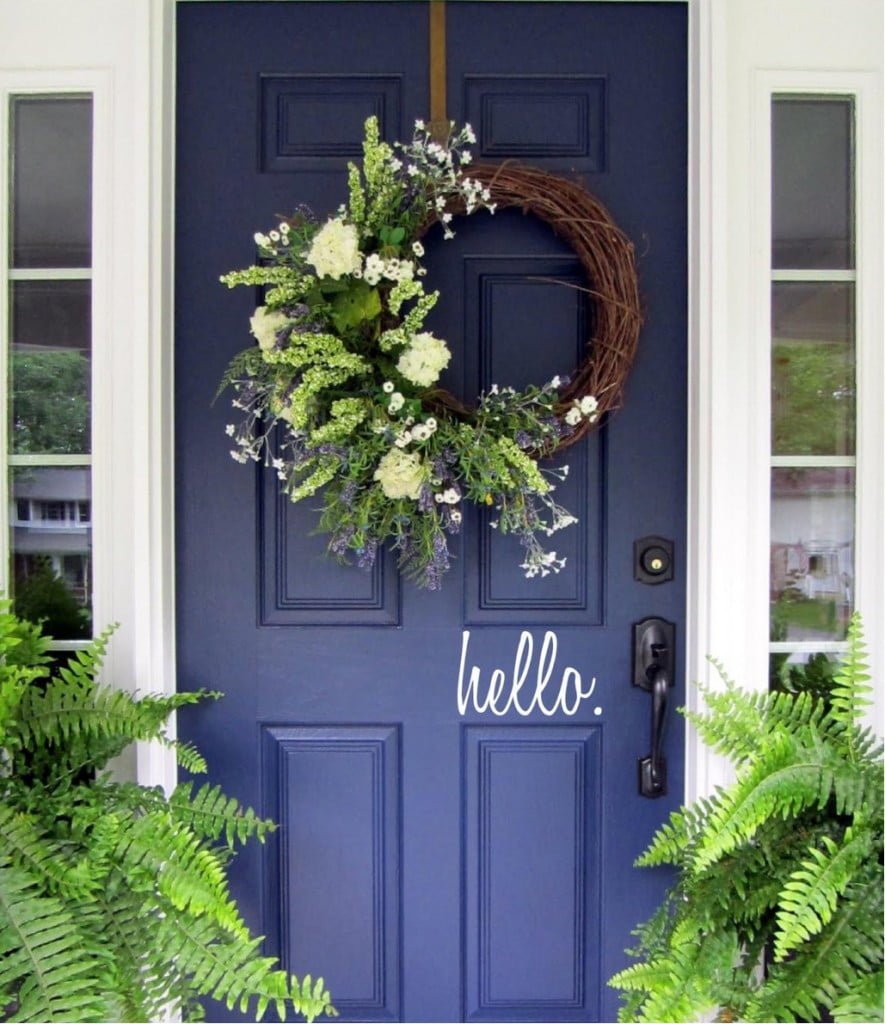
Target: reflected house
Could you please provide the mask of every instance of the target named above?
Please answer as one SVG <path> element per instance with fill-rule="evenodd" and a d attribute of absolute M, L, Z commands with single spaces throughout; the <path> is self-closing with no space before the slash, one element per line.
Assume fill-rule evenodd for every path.
<path fill-rule="evenodd" d="M 853 471 L 845 469 L 817 468 L 796 470 L 779 470 L 773 474 L 771 533 L 771 600 L 786 596 L 792 599 L 832 604 L 839 622 L 847 615 L 853 599 L 854 536 L 851 526 L 853 519 Z"/>
<path fill-rule="evenodd" d="M 91 599 L 91 523 L 90 472 L 89 468 L 20 467 L 15 470 L 10 516 L 13 528 L 14 576 L 18 580 L 26 580 L 47 560 L 55 575 L 63 579 L 77 600 L 88 607 Z"/>

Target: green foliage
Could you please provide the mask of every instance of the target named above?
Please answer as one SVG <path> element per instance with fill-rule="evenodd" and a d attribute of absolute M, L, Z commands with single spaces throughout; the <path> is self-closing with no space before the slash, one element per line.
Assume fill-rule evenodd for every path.
<path fill-rule="evenodd" d="M 48 350 L 42 351 L 11 352 L 12 406 L 11 444 L 13 453 L 83 454 L 90 451 L 88 390 L 90 369 L 89 359 L 77 350 Z"/>
<path fill-rule="evenodd" d="M 776 411 L 774 419 L 773 451 L 780 453 L 803 454 L 824 454 L 854 451 L 854 436 L 855 368 L 851 348 L 845 343 L 798 341 L 780 341 L 774 348 L 772 370 L 773 403 Z"/>
<path fill-rule="evenodd" d="M 28 575 L 16 579 L 14 589 L 14 607 L 17 615 L 29 621 L 42 623 L 48 634 L 57 638 L 68 639 L 84 639 L 89 637 L 91 630 L 90 615 L 71 591 L 64 579 L 56 575 L 48 558 L 44 556 L 37 556 L 31 560 Z"/>
<path fill-rule="evenodd" d="M 631 953 L 639 962 L 616 975 L 610 983 L 624 992 L 621 1021 L 686 1021 L 718 1011 L 722 1020 L 781 1021 L 832 1019 L 847 1022 L 883 1020 L 883 777 L 881 744 L 860 723 L 869 690 L 860 620 L 855 614 L 848 629 L 848 649 L 825 699 L 814 693 L 747 693 L 723 675 L 724 690 L 704 693 L 707 712 L 687 714 L 706 743 L 735 762 L 737 776 L 731 785 L 671 815 L 637 863 L 641 866 L 676 865 L 678 877 L 656 915 L 637 930 L 638 943 Z"/>
<path fill-rule="evenodd" d="M 110 629 L 51 671 L 43 631 L 9 613 L 6 601 L 0 605 L 0 1001 L 5 1021 L 138 1021 L 162 1019 L 171 1005 L 190 1020 L 201 1016 L 200 996 L 211 996 L 260 1017 L 271 1002 L 283 1019 L 289 1007 L 310 1019 L 335 1013 L 322 980 L 299 979 L 278 968 L 274 959 L 260 955 L 261 937 L 252 937 L 229 892 L 226 869 L 235 847 L 254 837 L 262 841 L 274 826 L 212 785 L 181 784 L 168 799 L 161 791 L 114 779 L 106 767 L 131 741 L 157 741 L 173 747 L 191 771 L 205 769 L 198 752 L 167 737 L 166 721 L 177 708 L 219 695 L 206 693 L 138 697 L 100 684 L 97 679 L 107 648 Z"/>

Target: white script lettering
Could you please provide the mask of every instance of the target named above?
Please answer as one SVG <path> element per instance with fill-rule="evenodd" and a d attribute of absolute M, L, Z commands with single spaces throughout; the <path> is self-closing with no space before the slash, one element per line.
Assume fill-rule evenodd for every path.
<path fill-rule="evenodd" d="M 470 666 L 469 681 L 465 685 L 465 675 L 470 634 L 468 630 L 463 630 L 462 639 L 457 700 L 460 715 L 465 715 L 470 704 L 477 713 L 491 712 L 495 716 L 502 716 L 512 709 L 521 716 L 528 717 L 537 709 L 543 716 L 552 717 L 558 710 L 571 717 L 579 710 L 582 702 L 593 695 L 596 684 L 596 677 L 590 680 L 588 689 L 584 691 L 581 673 L 567 665 L 562 672 L 557 693 L 555 684 L 548 690 L 554 671 L 559 640 L 554 632 L 546 631 L 539 655 L 533 695 L 522 697 L 522 691 L 529 675 L 534 653 L 534 639 L 528 631 L 522 631 L 515 656 L 510 689 L 505 699 L 506 672 L 499 667 L 492 670 L 484 698 L 480 695 L 481 671 L 478 666 Z"/>

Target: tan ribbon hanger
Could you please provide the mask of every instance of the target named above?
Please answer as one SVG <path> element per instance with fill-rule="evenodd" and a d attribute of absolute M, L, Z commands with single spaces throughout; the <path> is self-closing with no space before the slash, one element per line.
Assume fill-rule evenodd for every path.
<path fill-rule="evenodd" d="M 443 144 L 447 141 L 449 133 L 449 122 L 447 114 L 446 99 L 447 86 L 446 77 L 446 0 L 429 0 L 429 75 L 430 97 L 430 116 L 429 129 L 434 140 Z"/>

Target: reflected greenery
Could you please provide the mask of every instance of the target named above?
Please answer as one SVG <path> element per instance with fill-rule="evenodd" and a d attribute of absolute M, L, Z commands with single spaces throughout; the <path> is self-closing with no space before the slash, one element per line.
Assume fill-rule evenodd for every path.
<path fill-rule="evenodd" d="M 850 352 L 844 344 L 803 342 L 777 342 L 774 347 L 772 364 L 773 450 L 776 454 L 852 454 L 855 449 L 855 399 L 854 368 Z"/>
<path fill-rule="evenodd" d="M 19 576 L 14 583 L 14 612 L 18 617 L 42 626 L 45 632 L 57 639 L 85 639 L 91 637 L 91 616 L 71 591 L 64 579 L 55 574 L 49 558 L 37 556 L 30 560 L 27 576 Z"/>
<path fill-rule="evenodd" d="M 90 360 L 79 351 L 65 349 L 40 351 L 12 351 L 11 364 L 13 388 L 12 403 L 11 449 L 14 454 L 46 453 L 59 454 L 84 454 L 90 451 L 90 414 L 88 397 L 90 372 Z"/>

